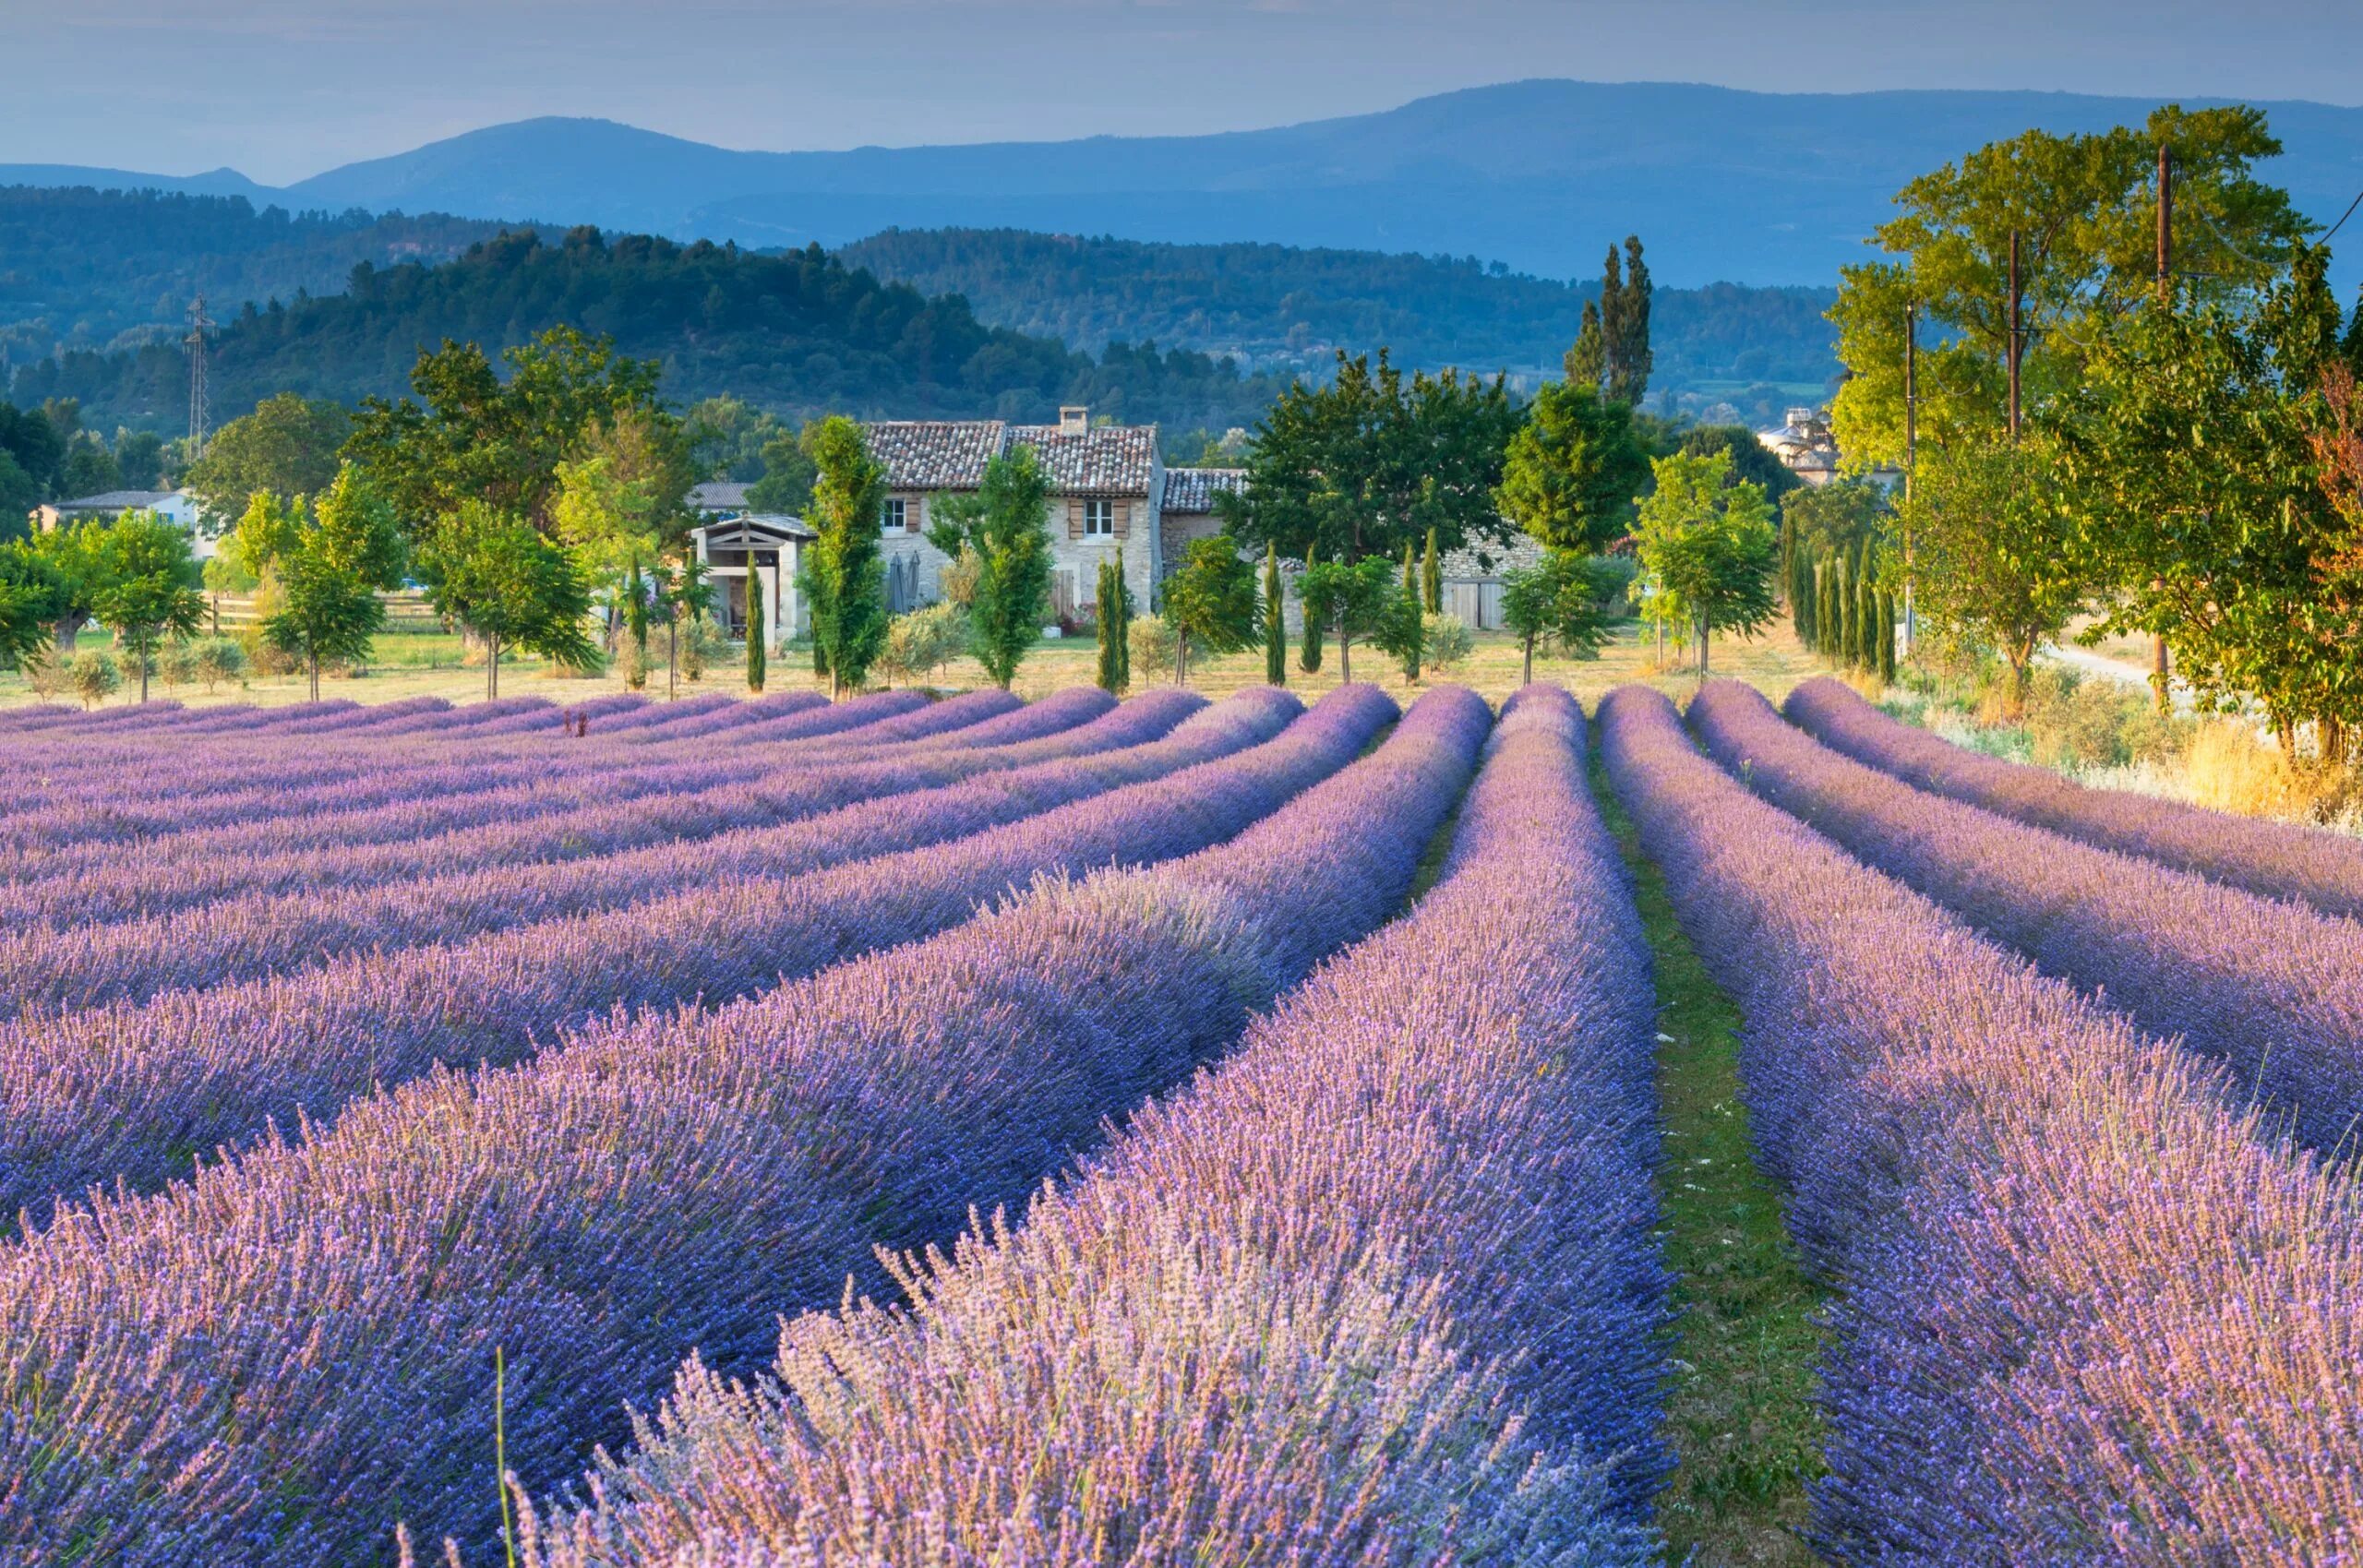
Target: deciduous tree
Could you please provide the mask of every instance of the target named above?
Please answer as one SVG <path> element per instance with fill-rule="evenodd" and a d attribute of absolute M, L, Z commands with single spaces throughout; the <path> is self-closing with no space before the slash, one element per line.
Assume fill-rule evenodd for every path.
<path fill-rule="evenodd" d="M 1730 455 L 1719 452 L 1709 457 L 1674 454 L 1654 462 L 1655 490 L 1640 505 L 1636 550 L 1644 568 L 1679 602 L 1698 639 L 1698 669 L 1708 672 L 1709 638 L 1719 629 L 1750 635 L 1773 615 L 1775 601 L 1769 574 L 1778 551 L 1770 509 L 1760 488 L 1750 482 L 1732 483 Z"/>
<path fill-rule="evenodd" d="M 366 660 L 386 616 L 378 592 L 399 586 L 404 563 L 401 534 L 390 505 L 374 492 L 359 471 L 347 464 L 313 504 L 301 496 L 282 504 L 268 491 L 257 491 L 236 533 L 237 551 L 245 567 L 258 576 L 268 570 L 279 583 L 280 607 L 261 623 L 262 634 L 272 646 L 303 661 L 308 672 L 311 700 L 318 701 L 321 667 L 327 663 Z"/>
<path fill-rule="evenodd" d="M 186 531 L 152 514 L 135 511 L 101 529 L 90 542 L 99 577 L 90 601 L 94 616 L 114 632 L 119 643 L 138 664 L 140 701 L 148 700 L 150 671 L 157 650 L 167 636 L 192 636 L 199 628 L 204 607 L 199 574 Z"/>
<path fill-rule="evenodd" d="M 834 696 L 858 688 L 882 643 L 886 620 L 880 534 L 885 480 L 884 467 L 870 453 L 860 427 L 848 418 L 834 415 L 808 427 L 804 438 L 817 472 L 808 520 L 819 536 L 807 549 L 802 586 L 810 608 L 818 671 L 830 676 Z"/>
<path fill-rule="evenodd" d="M 1192 540 L 1181 566 L 1163 584 L 1164 617 L 1177 634 L 1175 683 L 1186 684 L 1192 642 L 1211 652 L 1229 652 L 1247 647 L 1255 640 L 1257 602 L 1254 568 L 1238 553 L 1236 542 L 1225 535 Z"/>
<path fill-rule="evenodd" d="M 946 495 L 936 501 L 927 537 L 947 557 L 973 553 L 978 571 L 967 612 L 972 648 L 990 678 L 1008 689 L 1023 659 L 1038 640 L 1050 605 L 1051 543 L 1046 521 L 1050 483 L 1033 448 L 1021 444 L 989 460 L 976 495 Z"/>
<path fill-rule="evenodd" d="M 1501 512 L 1547 548 L 1584 554 L 1595 553 L 1626 531 L 1636 496 L 1649 479 L 1648 460 L 1635 436 L 1629 407 L 1580 384 L 1555 383 L 1543 386 L 1507 448 L 1496 503 Z"/>

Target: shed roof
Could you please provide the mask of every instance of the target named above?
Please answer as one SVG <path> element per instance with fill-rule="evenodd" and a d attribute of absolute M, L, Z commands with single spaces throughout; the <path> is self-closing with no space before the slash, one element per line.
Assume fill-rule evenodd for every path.
<path fill-rule="evenodd" d="M 1210 514 L 1215 510 L 1215 496 L 1226 492 L 1243 494 L 1247 487 L 1247 470 L 1236 468 L 1179 467 L 1166 469 L 1161 509 L 1168 514 Z"/>

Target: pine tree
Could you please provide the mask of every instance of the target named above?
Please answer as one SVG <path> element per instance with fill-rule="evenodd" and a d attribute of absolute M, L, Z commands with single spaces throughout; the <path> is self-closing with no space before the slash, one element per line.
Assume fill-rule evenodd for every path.
<path fill-rule="evenodd" d="M 1421 592 L 1425 612 L 1432 614 L 1442 614 L 1443 608 L 1441 566 L 1438 549 L 1437 531 L 1432 526 L 1427 532 L 1421 570 Z"/>
<path fill-rule="evenodd" d="M 1316 673 L 1322 668 L 1324 652 L 1321 619 L 1308 610 L 1303 616 L 1299 664 L 1301 670 L 1307 673 Z M 1308 548 L 1306 561 L 1308 571 L 1319 565 L 1319 547 L 1315 545 Z"/>
<path fill-rule="evenodd" d="M 1287 645 L 1284 619 L 1285 590 L 1277 561 L 1276 545 L 1268 545 L 1263 582 L 1266 681 L 1271 687 L 1286 686 Z"/>
<path fill-rule="evenodd" d="M 747 647 L 747 683 L 750 692 L 760 694 L 764 688 L 766 674 L 765 622 L 760 577 L 750 569 L 748 578 Z"/>

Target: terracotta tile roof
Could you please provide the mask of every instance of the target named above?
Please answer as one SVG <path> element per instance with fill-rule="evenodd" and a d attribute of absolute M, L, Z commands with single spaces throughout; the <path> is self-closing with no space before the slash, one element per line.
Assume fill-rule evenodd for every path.
<path fill-rule="evenodd" d="M 1215 497 L 1221 492 L 1245 493 L 1248 471 L 1236 468 L 1199 468 L 1182 467 L 1166 469 L 1161 509 L 1166 513 L 1211 514 L 1215 507 Z"/>
<path fill-rule="evenodd" d="M 898 490 L 972 489 L 980 485 L 986 462 L 1003 449 L 1008 427 L 1001 421 L 894 421 L 865 424 L 864 430 L 871 454 L 885 465 L 889 488 Z"/>
<path fill-rule="evenodd" d="M 1103 426 L 1078 432 L 1064 431 L 1054 425 L 1009 427 L 1008 442 L 1034 446 L 1056 494 L 1148 496 L 1158 455 L 1156 426 Z"/>

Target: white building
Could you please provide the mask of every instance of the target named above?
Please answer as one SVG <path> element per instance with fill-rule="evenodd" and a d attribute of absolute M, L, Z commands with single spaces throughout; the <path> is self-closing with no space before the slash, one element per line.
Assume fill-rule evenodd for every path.
<path fill-rule="evenodd" d="M 148 511 L 192 534 L 193 555 L 201 561 L 218 553 L 218 541 L 199 525 L 198 509 L 194 497 L 183 489 L 165 491 L 119 490 L 42 505 L 29 515 L 37 532 L 48 533 L 71 522 L 98 519 L 111 521 L 128 512 Z"/>

